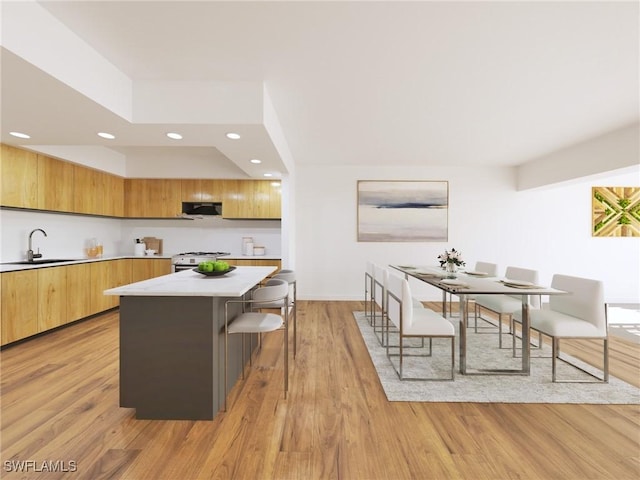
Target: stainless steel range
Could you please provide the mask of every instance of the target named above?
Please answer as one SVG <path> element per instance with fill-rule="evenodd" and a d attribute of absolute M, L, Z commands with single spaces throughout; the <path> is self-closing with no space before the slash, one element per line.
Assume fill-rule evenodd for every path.
<path fill-rule="evenodd" d="M 219 257 L 229 255 L 229 252 L 185 252 L 172 256 L 172 268 L 173 272 L 177 272 L 194 268 L 201 262 L 208 261 L 214 261 Z"/>

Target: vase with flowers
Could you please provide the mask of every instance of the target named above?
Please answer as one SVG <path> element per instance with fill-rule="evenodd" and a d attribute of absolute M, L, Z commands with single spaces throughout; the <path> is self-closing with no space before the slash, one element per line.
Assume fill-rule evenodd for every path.
<path fill-rule="evenodd" d="M 458 267 L 465 265 L 461 252 L 456 250 L 457 249 L 453 248 L 449 251 L 445 250 L 445 252 L 439 255 L 438 258 L 441 268 L 444 268 L 447 273 L 447 278 L 455 278 Z"/>

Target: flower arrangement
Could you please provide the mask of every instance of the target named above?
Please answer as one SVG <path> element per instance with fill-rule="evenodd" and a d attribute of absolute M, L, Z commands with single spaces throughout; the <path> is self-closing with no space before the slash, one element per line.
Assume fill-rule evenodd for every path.
<path fill-rule="evenodd" d="M 442 268 L 445 268 L 448 264 L 452 264 L 458 266 L 464 266 L 465 264 L 464 260 L 462 259 L 462 255 L 460 251 L 458 251 L 454 248 L 452 248 L 451 251 L 446 251 L 438 256 L 438 260 Z"/>

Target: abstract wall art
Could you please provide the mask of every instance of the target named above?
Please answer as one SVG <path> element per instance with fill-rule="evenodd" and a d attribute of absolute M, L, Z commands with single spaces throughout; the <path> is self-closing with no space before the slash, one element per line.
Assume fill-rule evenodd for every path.
<path fill-rule="evenodd" d="M 448 238 L 448 181 L 377 181 L 359 180 L 357 186 L 357 234 L 359 242 L 446 242 Z"/>
<path fill-rule="evenodd" d="M 640 237 L 640 187 L 592 187 L 592 236 L 597 237 Z"/>

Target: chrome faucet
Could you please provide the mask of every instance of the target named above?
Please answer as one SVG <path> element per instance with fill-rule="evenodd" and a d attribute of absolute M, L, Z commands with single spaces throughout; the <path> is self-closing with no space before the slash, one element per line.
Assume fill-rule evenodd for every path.
<path fill-rule="evenodd" d="M 48 236 L 47 235 L 45 231 L 41 229 L 38 228 L 31 231 L 29 235 L 28 242 L 27 260 L 31 262 L 32 261 L 36 258 L 41 258 L 42 256 L 38 248 L 38 253 L 34 254 L 33 250 L 32 249 L 32 237 L 35 232 L 39 231 L 43 233 L 46 238 Z"/>

